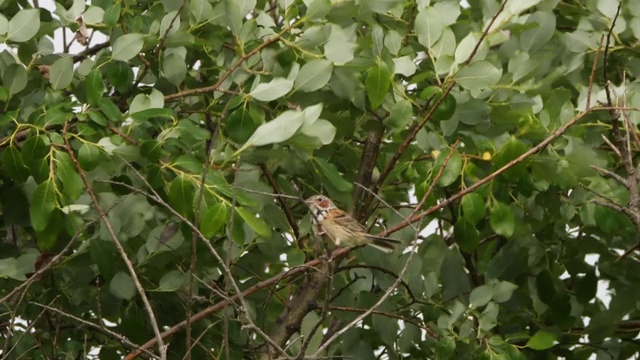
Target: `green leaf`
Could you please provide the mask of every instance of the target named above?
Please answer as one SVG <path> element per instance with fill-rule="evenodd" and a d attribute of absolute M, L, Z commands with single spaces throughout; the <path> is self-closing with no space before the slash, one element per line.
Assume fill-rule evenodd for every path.
<path fill-rule="evenodd" d="M 49 153 L 49 148 L 41 136 L 32 136 L 27 139 L 23 144 L 21 153 L 23 158 L 27 165 L 30 165 L 33 161 L 44 159 Z"/>
<path fill-rule="evenodd" d="M 322 145 L 326 145 L 331 143 L 334 139 L 337 130 L 335 126 L 330 122 L 323 119 L 319 119 L 309 124 L 305 124 L 301 127 L 300 132 L 310 137 L 318 139 Z"/>
<path fill-rule="evenodd" d="M 24 9 L 17 12 L 15 16 L 12 17 L 8 24 L 7 39 L 16 42 L 26 42 L 35 36 L 38 32 L 40 28 L 40 9 Z"/>
<path fill-rule="evenodd" d="M 189 178 L 182 174 L 180 174 L 171 183 L 169 191 L 169 202 L 175 211 L 184 216 L 190 216 L 193 212 L 193 204 L 195 193 L 195 187 Z"/>
<path fill-rule="evenodd" d="M 294 82 L 294 88 L 301 91 L 308 92 L 315 91 L 326 85 L 331 77 L 333 69 L 333 65 L 330 61 L 323 59 L 317 59 L 309 62 L 302 66 Z"/>
<path fill-rule="evenodd" d="M 469 301 L 472 308 L 476 308 L 484 306 L 492 299 L 493 293 L 492 288 L 488 285 L 482 285 L 473 289 L 470 295 Z"/>
<path fill-rule="evenodd" d="M 44 251 L 52 249 L 55 245 L 57 243 L 58 237 L 62 229 L 62 223 L 63 219 L 62 216 L 62 212 L 54 209 L 48 223 L 46 227 L 43 231 L 36 231 L 36 241 L 38 248 Z"/>
<path fill-rule="evenodd" d="M 318 168 L 323 179 L 328 182 L 337 190 L 341 192 L 350 192 L 352 188 L 352 184 L 343 177 L 340 173 L 335 165 L 324 160 L 324 159 L 317 157 L 312 158 L 318 166 Z"/>
<path fill-rule="evenodd" d="M 292 87 L 293 89 L 294 82 L 285 78 L 276 78 L 266 83 L 261 83 L 257 85 L 249 95 L 257 100 L 266 102 L 274 100 L 282 97 L 291 91 Z"/>
<path fill-rule="evenodd" d="M 48 224 L 53 212 L 57 205 L 56 201 L 55 186 L 53 180 L 47 180 L 37 186 L 33 195 L 30 208 L 30 215 L 32 227 L 37 231 L 44 231 Z"/>
<path fill-rule="evenodd" d="M 69 113 L 56 108 L 55 108 L 46 112 L 44 119 L 44 126 L 51 126 L 64 124 L 65 121 L 73 115 Z"/>
<path fill-rule="evenodd" d="M 98 25 L 102 23 L 104 18 L 105 11 L 101 8 L 96 6 L 89 6 L 83 15 L 83 19 L 87 25 Z"/>
<path fill-rule="evenodd" d="M 73 61 L 71 57 L 65 56 L 58 59 L 51 65 L 50 69 L 50 73 L 49 80 L 52 85 L 53 89 L 58 90 L 66 88 L 72 81 L 74 72 L 73 67 Z"/>
<path fill-rule="evenodd" d="M 309 20 L 320 19 L 324 19 L 331 9 L 332 5 L 331 0 L 308 0 L 304 2 L 307 4 L 307 12 L 305 18 Z"/>
<path fill-rule="evenodd" d="M 149 160 L 153 162 L 157 161 L 161 158 L 162 154 L 162 144 L 155 140 L 148 140 L 144 142 L 140 147 L 140 151 L 141 155 L 145 157 Z"/>
<path fill-rule="evenodd" d="M 237 143 L 245 143 L 256 130 L 261 122 L 256 111 L 252 111 L 251 107 L 242 106 L 231 113 L 226 120 L 224 130 L 226 135 L 232 140 Z"/>
<path fill-rule="evenodd" d="M 500 281 L 493 286 L 493 300 L 500 303 L 508 301 L 511 297 L 513 293 L 518 287 L 518 286 L 510 282 L 506 281 Z"/>
<path fill-rule="evenodd" d="M 499 311 L 499 306 L 493 302 L 489 302 L 480 316 L 478 320 L 479 328 L 484 331 L 489 331 L 497 325 L 497 318 Z"/>
<path fill-rule="evenodd" d="M 180 17 L 175 9 L 174 11 L 170 11 L 164 15 L 161 21 L 160 26 L 159 33 L 161 37 L 167 36 L 174 33 L 178 31 L 180 26 Z"/>
<path fill-rule="evenodd" d="M 476 192 L 467 194 L 463 197 L 461 201 L 461 205 L 463 212 L 465 218 L 472 224 L 476 224 L 485 217 L 485 204 L 484 200 L 482 196 Z"/>
<path fill-rule="evenodd" d="M 48 179 L 50 175 L 50 165 L 48 159 L 42 158 L 29 163 L 29 167 L 31 170 L 31 174 L 36 182 L 36 183 L 40 183 Z"/>
<path fill-rule="evenodd" d="M 7 31 L 8 33 L 9 26 L 9 22 L 7 18 L 2 14 L 0 14 L 0 36 L 6 35 Z"/>
<path fill-rule="evenodd" d="M 324 54 L 327 59 L 338 65 L 346 64 L 354 59 L 354 53 L 357 45 L 351 36 L 347 33 L 350 29 L 343 29 L 339 24 L 331 24 L 331 32 L 327 41 L 324 47 Z"/>
<path fill-rule="evenodd" d="M 416 72 L 417 68 L 415 64 L 410 56 L 404 56 L 393 59 L 394 65 L 394 74 L 400 74 L 406 77 L 408 77 L 412 75 Z"/>
<path fill-rule="evenodd" d="M 401 48 L 402 48 L 402 44 L 403 38 L 397 31 L 393 30 L 389 30 L 386 34 L 383 41 L 385 46 L 389 51 L 393 55 L 397 55 Z"/>
<path fill-rule="evenodd" d="M 173 292 L 180 289 L 186 283 L 188 279 L 187 275 L 177 270 L 173 270 L 168 272 L 163 275 L 159 282 L 159 286 L 155 291 L 168 292 Z"/>
<path fill-rule="evenodd" d="M 146 110 L 151 109 L 162 109 L 164 105 L 164 97 L 162 93 L 156 89 L 153 89 L 150 94 L 139 94 L 134 97 L 129 108 L 129 113 L 132 114 Z"/>
<path fill-rule="evenodd" d="M 509 206 L 503 203 L 497 201 L 491 206 L 490 219 L 491 228 L 498 234 L 508 238 L 512 235 L 515 229 L 515 221 L 514 216 Z"/>
<path fill-rule="evenodd" d="M 431 48 L 441 36 L 444 28 L 444 23 L 442 15 L 440 12 L 432 7 L 427 7 L 419 12 L 419 13 L 415 19 L 414 26 L 415 31 L 418 36 L 418 42 L 427 48 Z"/>
<path fill-rule="evenodd" d="M 87 100 L 92 106 L 98 106 L 99 103 L 102 96 L 105 91 L 104 80 L 103 82 L 102 74 L 99 69 L 93 69 L 87 76 L 85 83 L 85 88 L 86 92 Z"/>
<path fill-rule="evenodd" d="M 122 272 L 118 272 L 111 280 L 109 285 L 109 289 L 112 295 L 120 299 L 129 300 L 133 298 L 136 293 L 136 289 L 132 279 L 130 275 L 126 273 Z"/>
<path fill-rule="evenodd" d="M 202 216 L 199 226 L 200 230 L 206 238 L 210 238 L 214 236 L 225 226 L 228 221 L 228 216 L 229 216 L 227 208 L 223 203 L 217 203 L 207 209 Z"/>
<path fill-rule="evenodd" d="M 411 103 L 407 100 L 401 99 L 392 106 L 390 110 L 389 116 L 383 120 L 384 124 L 394 130 L 399 131 L 404 130 L 407 125 L 409 124 L 413 117 L 413 107 Z"/>
<path fill-rule="evenodd" d="M 435 349 L 436 359 L 453 359 L 456 346 L 456 341 L 452 337 L 448 336 L 442 336 L 436 344 Z"/>
<path fill-rule="evenodd" d="M 89 171 L 94 169 L 100 164 L 101 154 L 100 149 L 96 146 L 89 143 L 83 143 L 78 152 L 78 161 L 80 165 L 84 170 Z"/>
<path fill-rule="evenodd" d="M 90 240 L 89 249 L 89 254 L 94 263 L 96 264 L 100 275 L 107 279 L 114 277 L 116 267 L 120 259 L 115 246 L 111 240 L 102 240 L 96 237 L 95 237 Z"/>
<path fill-rule="evenodd" d="M 447 249 L 440 270 L 440 274 L 443 292 L 443 297 L 446 298 L 454 297 L 466 293 L 472 289 L 469 282 L 469 277 L 463 265 L 464 261 L 456 246 L 451 248 Z"/>
<path fill-rule="evenodd" d="M 577 282 L 576 291 L 576 298 L 580 303 L 585 304 L 589 303 L 595 297 L 597 293 L 598 283 L 598 279 L 594 271 L 592 270 L 587 272 L 585 276 Z"/>
<path fill-rule="evenodd" d="M 68 196 L 72 200 L 76 200 L 84 191 L 84 184 L 81 177 L 76 172 L 75 167 L 69 155 L 65 152 L 57 151 L 55 157 L 56 159 L 55 174 L 62 184 L 64 190 L 64 194 Z"/>
<path fill-rule="evenodd" d="M 249 227 L 259 236 L 265 238 L 271 238 L 271 229 L 269 225 L 262 219 L 258 217 L 254 214 L 248 210 L 242 207 L 236 207 L 236 211 L 242 218 Z"/>
<path fill-rule="evenodd" d="M 119 3 L 114 3 L 106 8 L 105 13 L 103 20 L 104 24 L 108 26 L 108 27 L 112 27 L 116 25 L 120 17 L 121 8 L 121 4 Z"/>
<path fill-rule="evenodd" d="M 18 64 L 10 64 L 2 73 L 3 86 L 8 89 L 10 97 L 22 91 L 26 87 L 27 83 L 27 73 L 25 69 L 22 65 Z"/>
<path fill-rule="evenodd" d="M 29 176 L 29 168 L 25 165 L 22 157 L 18 149 L 15 146 L 11 145 L 3 151 L 2 156 L 2 163 L 4 167 L 5 172 L 14 180 L 19 183 L 24 183 Z"/>
<path fill-rule="evenodd" d="M 284 142 L 293 136 L 303 124 L 304 120 L 304 116 L 302 112 L 289 110 L 284 112 L 271 121 L 259 126 L 239 151 L 241 151 L 249 147 L 256 146 L 261 146 L 271 144 Z"/>
<path fill-rule="evenodd" d="M 544 270 L 539 273 L 536 278 L 536 287 L 538 295 L 541 301 L 547 304 L 551 304 L 555 296 L 556 292 L 554 280 L 551 274 L 548 270 Z"/>
<path fill-rule="evenodd" d="M 369 70 L 366 81 L 366 90 L 368 98 L 372 108 L 375 109 L 379 107 L 382 103 L 389 90 L 391 84 L 392 76 L 386 63 L 385 63 L 379 59 Z"/>
<path fill-rule="evenodd" d="M 140 33 L 132 33 L 130 34 L 126 34 L 121 36 L 116 39 L 112 46 L 112 59 L 115 60 L 127 61 L 139 54 L 142 49 L 144 42 L 145 35 Z"/>
<path fill-rule="evenodd" d="M 534 350 L 544 350 L 552 347 L 554 344 L 557 338 L 556 334 L 548 331 L 542 330 L 538 330 L 528 341 L 526 345 Z"/>
<path fill-rule="evenodd" d="M 224 13 L 223 19 L 230 29 L 235 35 L 239 34 L 242 27 L 242 22 L 243 16 L 241 13 L 240 5 L 234 0 L 226 0 L 218 4 L 223 5 Z M 215 7 L 218 8 L 218 6 Z"/>
<path fill-rule="evenodd" d="M 471 32 L 461 40 L 455 50 L 454 55 L 454 60 L 456 64 L 461 64 L 465 62 L 473 52 L 476 47 L 481 35 L 475 32 Z M 484 58 L 478 58 L 478 54 L 477 51 L 474 55 L 474 60 L 480 60 Z"/>
<path fill-rule="evenodd" d="M 191 12 L 197 22 L 208 21 L 212 17 L 213 13 L 213 8 L 210 2 L 206 0 L 192 0 L 190 3 Z"/>
<path fill-rule="evenodd" d="M 520 1 L 515 1 L 507 3 L 507 8 L 511 14 L 515 14 L 515 15 L 519 14 L 532 7 L 540 3 L 542 1 L 540 0 L 518 0 Z"/>
<path fill-rule="evenodd" d="M 126 62 L 122 61 L 114 61 L 107 65 L 107 73 L 106 73 L 108 81 L 114 86 L 116 90 L 123 93 L 129 90 L 133 84 L 133 80 L 134 76 L 132 68 Z"/>
<path fill-rule="evenodd" d="M 16 258 L 11 257 L 7 258 L 0 259 L 0 278 L 15 278 L 15 277 L 17 273 L 17 262 Z M 23 279 L 18 279 L 21 280 Z"/>
<path fill-rule="evenodd" d="M 202 173 L 202 163 L 196 158 L 192 155 L 180 155 L 174 162 L 174 166 L 192 173 Z"/>
<path fill-rule="evenodd" d="M 438 186 L 444 187 L 452 184 L 461 176 L 462 170 L 463 161 L 462 157 L 457 150 L 456 150 L 450 158 L 438 182 Z M 434 168 L 437 169 L 441 168 L 444 164 L 445 159 L 450 155 L 451 149 L 445 149 L 439 153 L 434 163 Z"/>
<path fill-rule="evenodd" d="M 527 52 L 532 52 L 548 44 L 556 29 L 556 16 L 551 12 L 538 11 L 527 18 L 526 25 L 532 25 L 532 28 L 525 31 L 520 35 L 520 45 L 523 50 Z"/>
<path fill-rule="evenodd" d="M 336 132 L 335 126 L 329 121 L 319 118 L 323 108 L 323 104 L 319 103 L 308 107 L 303 110 L 304 120 L 302 127 L 300 128 L 300 132 L 310 137 L 318 139 L 322 145 L 330 144 L 334 139 Z"/>
<path fill-rule="evenodd" d="M 497 152 L 493 157 L 494 167 L 495 170 L 499 169 L 521 156 L 528 150 L 526 145 L 525 145 L 514 137 L 511 137 Z M 523 161 L 510 168 L 501 175 L 510 181 L 516 181 L 522 177 L 526 173 L 527 161 Z"/>
<path fill-rule="evenodd" d="M 477 230 L 475 226 L 464 217 L 459 218 L 454 227 L 454 234 L 456 242 L 462 251 L 466 253 L 470 253 L 474 251 L 478 247 L 479 243 L 479 235 Z"/>
<path fill-rule="evenodd" d="M 163 118 L 168 119 L 173 119 L 174 113 L 172 109 L 166 108 L 151 108 L 143 110 L 130 114 L 132 119 L 138 122 L 142 122 L 146 121 L 150 119 L 159 119 Z"/>
<path fill-rule="evenodd" d="M 106 98 L 102 98 L 99 102 L 98 106 L 108 119 L 113 122 L 118 122 L 122 120 L 122 114 L 117 106 L 110 99 Z"/>
<path fill-rule="evenodd" d="M 398 335 L 398 322 L 389 322 L 387 316 L 377 315 L 373 315 L 372 320 L 372 327 L 376 333 L 386 345 L 390 346 L 394 345 L 397 339 Z M 319 341 L 322 339 L 320 337 Z"/>
<path fill-rule="evenodd" d="M 162 73 L 169 82 L 177 86 L 181 84 L 185 78 L 187 73 L 187 68 L 186 64 L 184 60 L 181 56 L 176 53 L 172 53 L 164 57 L 163 64 L 162 62 L 163 68 Z"/>
<path fill-rule="evenodd" d="M 88 111 L 87 114 L 90 120 L 96 124 L 102 127 L 106 127 L 108 126 L 108 122 L 101 112 L 95 111 Z"/>
<path fill-rule="evenodd" d="M 502 70 L 495 67 L 487 61 L 477 61 L 463 67 L 458 72 L 455 77 L 455 79 L 459 85 L 468 90 L 480 90 L 487 89 L 498 83 L 502 76 Z"/>

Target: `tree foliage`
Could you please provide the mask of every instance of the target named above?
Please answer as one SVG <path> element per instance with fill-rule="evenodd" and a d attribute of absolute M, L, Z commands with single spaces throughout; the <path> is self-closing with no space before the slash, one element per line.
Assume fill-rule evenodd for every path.
<path fill-rule="evenodd" d="M 407 358 L 508 359 L 539 358 L 629 358 L 638 356 L 638 251 L 640 228 L 638 108 L 640 6 L 638 1 L 482 0 L 457 1 L 265 0 L 61 1 L 46 9 L 40 1 L 0 1 L 0 107 L 0 202 L 1 206 L 0 283 L 3 358 L 133 358 L 137 356 L 160 358 Z M 404 248 L 388 255 L 371 248 L 339 249 L 312 234 L 309 215 L 301 199 L 323 192 L 374 232 L 401 240 Z"/>

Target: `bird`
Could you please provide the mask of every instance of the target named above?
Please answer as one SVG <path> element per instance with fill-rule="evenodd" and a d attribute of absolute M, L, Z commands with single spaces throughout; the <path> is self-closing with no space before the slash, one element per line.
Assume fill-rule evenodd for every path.
<path fill-rule="evenodd" d="M 339 247 L 341 243 L 352 247 L 363 245 L 369 245 L 377 249 L 386 253 L 390 253 L 394 251 L 396 245 L 401 243 L 397 240 L 369 234 L 364 226 L 345 212 L 337 207 L 328 197 L 321 195 L 314 195 L 305 200 L 305 202 L 309 208 L 311 213 L 313 228 L 316 235 L 320 236 L 325 234 Z"/>

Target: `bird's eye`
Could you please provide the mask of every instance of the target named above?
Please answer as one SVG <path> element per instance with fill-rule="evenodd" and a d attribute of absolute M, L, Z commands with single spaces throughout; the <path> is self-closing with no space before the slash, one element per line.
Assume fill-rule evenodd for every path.
<path fill-rule="evenodd" d="M 324 201 L 324 198 L 320 196 L 321 197 L 318 197 L 316 202 L 320 203 L 320 202 Z"/>

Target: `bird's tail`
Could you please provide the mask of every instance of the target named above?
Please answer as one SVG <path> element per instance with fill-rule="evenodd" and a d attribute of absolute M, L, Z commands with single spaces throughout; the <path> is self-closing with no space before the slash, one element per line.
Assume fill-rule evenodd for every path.
<path fill-rule="evenodd" d="M 401 243 L 400 241 L 393 239 L 375 236 L 373 235 L 367 235 L 372 240 L 367 244 L 377 249 L 386 253 L 392 253 L 395 249 L 396 245 Z"/>

